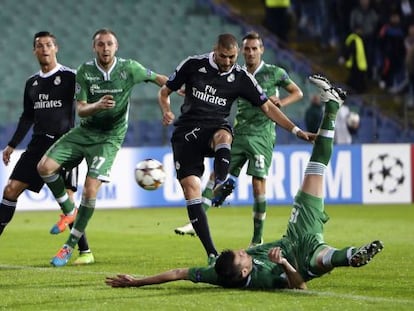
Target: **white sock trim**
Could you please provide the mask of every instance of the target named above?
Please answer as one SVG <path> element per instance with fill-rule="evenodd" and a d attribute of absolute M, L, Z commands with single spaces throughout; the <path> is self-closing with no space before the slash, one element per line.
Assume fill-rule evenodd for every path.
<path fill-rule="evenodd" d="M 210 199 L 203 197 L 202 200 L 202 204 L 206 204 L 210 206 L 212 205 L 212 203 L 211 199 Z"/>
<path fill-rule="evenodd" d="M 216 151 L 222 148 L 231 150 L 231 145 L 227 143 L 223 143 L 216 145 L 214 151 Z"/>
<path fill-rule="evenodd" d="M 305 175 L 324 175 L 326 169 L 326 165 L 322 164 L 324 163 L 317 162 L 313 162 L 309 161 L 305 171 Z"/>
<path fill-rule="evenodd" d="M 266 200 L 266 195 L 258 195 L 254 197 L 254 202 L 257 203 L 265 202 Z"/>
<path fill-rule="evenodd" d="M 186 204 L 187 206 L 191 205 L 200 204 L 202 203 L 202 198 L 196 198 L 194 199 L 186 200 Z"/>
<path fill-rule="evenodd" d="M 64 194 L 64 195 L 58 198 L 56 198 L 56 200 L 58 203 L 62 203 L 66 201 L 66 199 L 67 201 L 69 197 L 67 193 Z"/>
<path fill-rule="evenodd" d="M 1 204 L 6 205 L 4 206 L 10 207 L 12 208 L 17 206 L 17 201 L 11 201 L 3 198 L 1 202 Z"/>
<path fill-rule="evenodd" d="M 264 213 L 253 212 L 252 215 L 254 219 L 263 220 L 267 219 L 266 218 L 266 212 Z"/>
<path fill-rule="evenodd" d="M 206 183 L 206 188 L 211 189 L 213 189 L 215 184 L 215 181 L 213 180 L 208 180 L 207 185 Z"/>
<path fill-rule="evenodd" d="M 334 253 L 336 249 L 332 248 L 330 248 L 327 252 L 322 258 L 322 263 L 324 267 L 332 267 L 332 259 L 333 253 Z"/>
<path fill-rule="evenodd" d="M 328 138 L 332 138 L 333 140 L 334 136 L 334 130 L 319 129 L 318 135 Z"/>
<path fill-rule="evenodd" d="M 80 239 L 82 237 L 83 233 L 84 232 L 81 232 L 78 230 L 74 228 L 72 228 L 70 234 L 74 235 L 76 238 Z"/>
<path fill-rule="evenodd" d="M 350 247 L 349 249 L 348 247 L 347 254 L 346 254 L 349 264 L 351 259 L 351 258 L 353 254 L 353 250 L 357 249 L 354 247 Z"/>

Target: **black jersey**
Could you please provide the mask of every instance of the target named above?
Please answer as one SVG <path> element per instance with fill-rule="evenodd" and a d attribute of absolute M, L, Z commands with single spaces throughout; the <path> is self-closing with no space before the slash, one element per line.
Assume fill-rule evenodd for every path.
<path fill-rule="evenodd" d="M 181 114 L 174 124 L 177 126 L 197 126 L 216 127 L 224 124 L 228 124 L 227 118 L 231 110 L 231 106 L 237 97 L 242 97 L 249 101 L 253 106 L 260 106 L 267 101 L 267 96 L 261 89 L 254 77 L 236 63 L 231 70 L 222 74 L 213 60 L 213 52 L 207 54 L 190 57 L 183 61 L 176 69 L 174 73 L 169 79 L 166 84 L 169 89 L 175 91 L 185 85 L 185 96 L 184 103 L 181 107 Z"/>
<path fill-rule="evenodd" d="M 24 93 L 24 103 L 23 111 L 20 117 L 17 128 L 13 136 L 8 145 L 14 148 L 22 141 L 33 124 L 33 135 L 47 135 L 53 138 L 59 137 L 74 126 L 75 116 L 75 102 L 74 98 L 75 90 L 75 82 L 76 74 L 75 70 L 69 68 L 59 64 L 54 70 L 45 74 L 40 71 L 29 78 L 26 82 Z"/>

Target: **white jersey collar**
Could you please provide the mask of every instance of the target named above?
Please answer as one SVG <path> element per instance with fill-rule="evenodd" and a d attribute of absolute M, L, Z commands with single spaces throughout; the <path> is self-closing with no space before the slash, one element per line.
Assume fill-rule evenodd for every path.
<path fill-rule="evenodd" d="M 63 66 L 61 64 L 57 63 L 57 64 L 53 69 L 48 72 L 45 73 L 40 70 L 39 72 L 39 76 L 42 78 L 46 78 L 53 75 L 54 74 Z"/>
<path fill-rule="evenodd" d="M 108 71 L 103 70 L 99 65 L 96 58 L 94 59 L 95 65 L 98 69 L 103 75 L 104 76 L 104 80 L 110 80 L 110 75 L 115 66 L 116 66 L 117 62 L 117 57 L 114 57 L 114 62 L 111 67 L 110 67 Z"/>
<path fill-rule="evenodd" d="M 259 72 L 264 65 L 265 64 L 263 60 L 261 62 L 252 75 L 254 76 L 258 73 L 256 72 Z M 243 66 L 243 70 L 244 68 L 247 72 L 247 68 L 245 64 Z"/>

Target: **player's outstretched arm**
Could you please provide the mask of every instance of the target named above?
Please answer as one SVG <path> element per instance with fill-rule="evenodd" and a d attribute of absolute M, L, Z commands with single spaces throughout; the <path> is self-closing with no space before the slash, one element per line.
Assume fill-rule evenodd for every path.
<path fill-rule="evenodd" d="M 167 283 L 168 282 L 182 280 L 188 280 L 188 276 L 189 270 L 188 268 L 179 268 L 181 269 L 176 269 L 168 271 L 155 275 L 147 277 L 141 278 L 136 278 L 130 275 L 120 274 L 115 277 L 107 277 L 105 281 L 106 284 L 113 287 L 140 287 L 148 285 Z"/>
<path fill-rule="evenodd" d="M 168 81 L 168 77 L 164 75 L 160 74 L 157 74 L 155 79 L 154 82 L 155 83 L 159 86 L 162 87 L 160 86 L 166 85 L 164 84 Z"/>
<path fill-rule="evenodd" d="M 283 257 L 280 247 L 276 247 L 269 250 L 268 255 L 269 259 L 273 262 L 278 264 L 282 266 L 286 274 L 289 288 L 294 289 L 303 289 L 303 290 L 307 289 L 306 283 L 302 277 L 293 266 L 289 263 L 287 259 Z"/>

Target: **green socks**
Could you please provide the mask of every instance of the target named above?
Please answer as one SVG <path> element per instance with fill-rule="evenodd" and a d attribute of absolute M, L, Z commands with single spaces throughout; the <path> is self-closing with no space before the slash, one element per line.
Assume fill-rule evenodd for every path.
<path fill-rule="evenodd" d="M 82 236 L 88 223 L 92 216 L 94 212 L 96 203 L 96 198 L 94 199 L 82 199 L 78 212 L 78 214 L 66 244 L 73 248 L 75 247 L 79 240 Z"/>
<path fill-rule="evenodd" d="M 252 243 L 257 244 L 262 243 L 263 233 L 264 224 L 266 216 L 266 211 L 267 203 L 264 195 L 260 195 L 256 197 L 255 197 L 254 201 L 253 210 L 253 232 Z"/>
<path fill-rule="evenodd" d="M 62 212 L 66 215 L 70 214 L 73 210 L 75 206 L 74 205 L 74 204 L 70 199 L 66 191 L 66 189 L 63 178 L 58 174 L 52 174 L 54 175 L 46 176 L 41 176 L 44 181 L 48 186 L 61 208 Z"/>
<path fill-rule="evenodd" d="M 211 200 L 213 197 L 213 192 L 214 182 L 213 180 L 209 180 L 203 192 L 202 193 L 202 207 L 206 213 L 211 206 Z"/>

